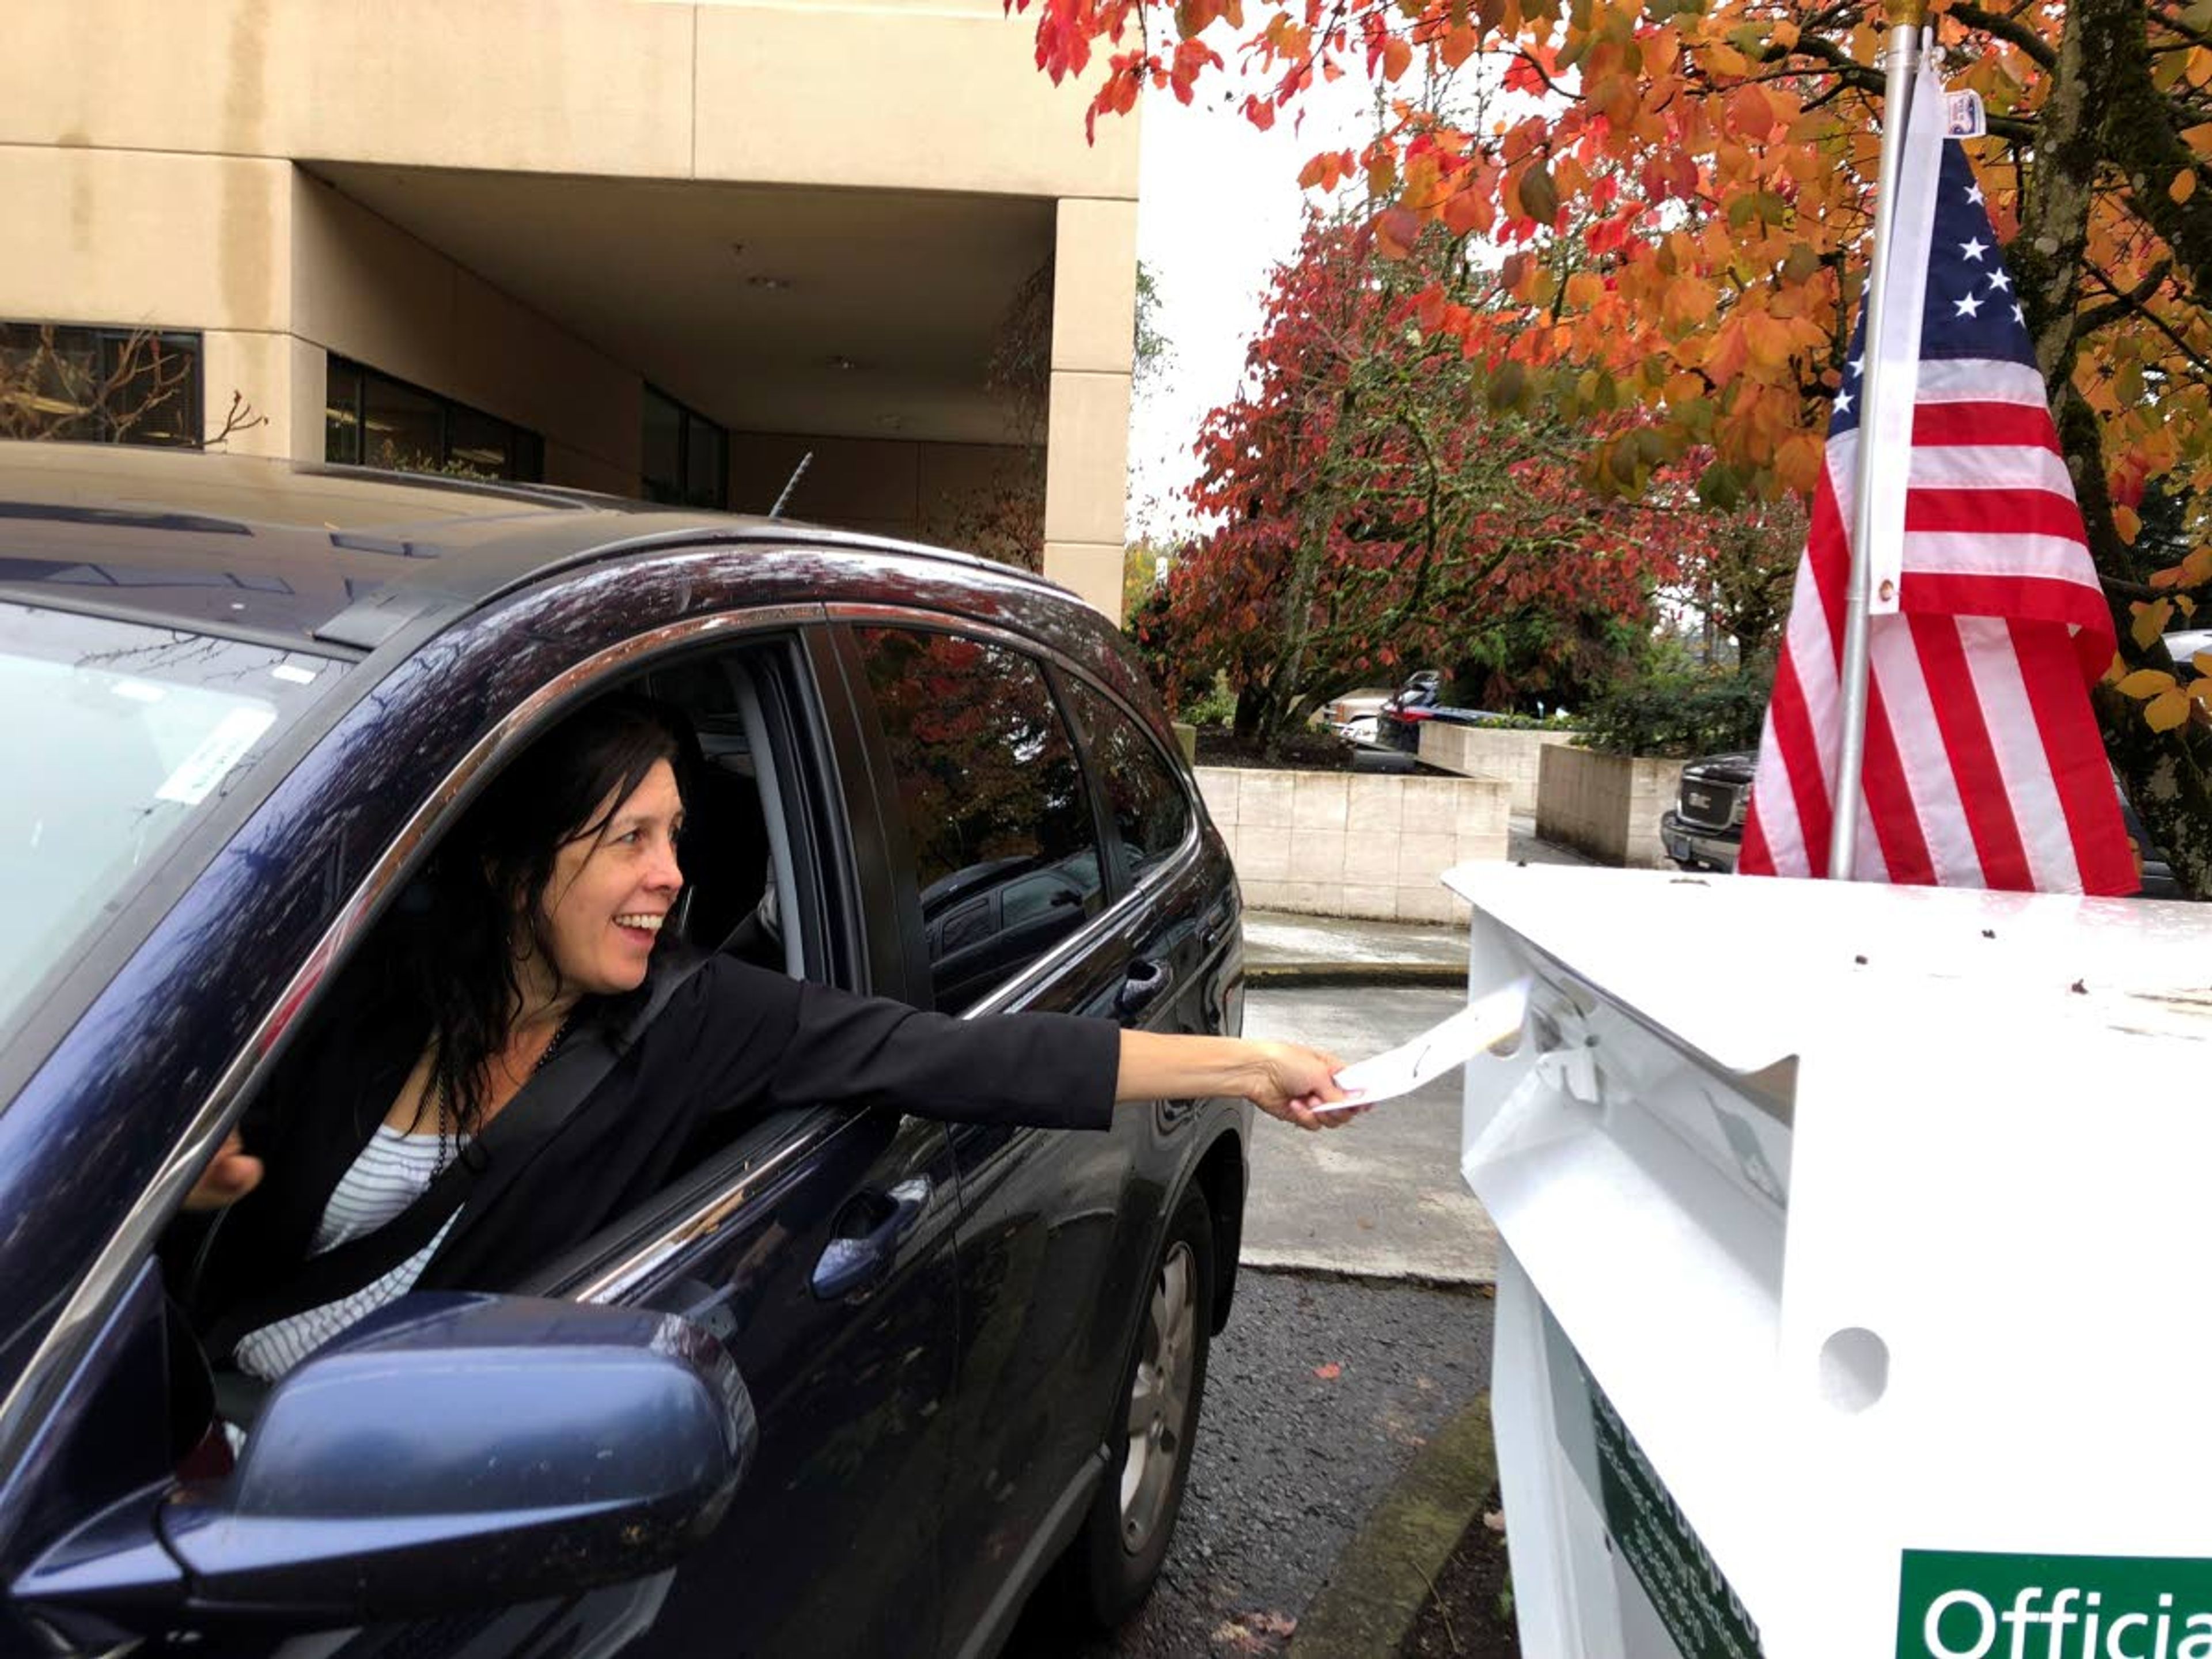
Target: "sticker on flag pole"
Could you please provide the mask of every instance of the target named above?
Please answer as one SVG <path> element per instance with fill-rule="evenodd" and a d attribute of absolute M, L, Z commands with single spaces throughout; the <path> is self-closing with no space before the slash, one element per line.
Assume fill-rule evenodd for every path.
<path fill-rule="evenodd" d="M 1980 94 L 1972 89 L 1947 93 L 1945 137 L 1956 140 L 1984 137 L 1987 131 L 1984 107 Z"/>

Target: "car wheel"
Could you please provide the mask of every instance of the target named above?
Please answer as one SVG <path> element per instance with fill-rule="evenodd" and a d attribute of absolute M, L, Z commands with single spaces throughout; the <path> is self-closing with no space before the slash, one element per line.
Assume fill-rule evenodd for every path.
<path fill-rule="evenodd" d="M 1193 1188 L 1180 1201 L 1153 1266 L 1150 1290 L 1109 1440 L 1114 1462 L 1062 1564 L 1062 1601 L 1070 1612 L 1103 1629 L 1125 1622 L 1146 1599 L 1165 1559 L 1182 1500 L 1200 1414 L 1210 1343 L 1215 1267 L 1211 1216 L 1203 1194 Z"/>

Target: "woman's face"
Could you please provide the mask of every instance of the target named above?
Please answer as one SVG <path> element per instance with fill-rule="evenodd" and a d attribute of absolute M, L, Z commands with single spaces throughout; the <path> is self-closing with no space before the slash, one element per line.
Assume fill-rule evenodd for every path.
<path fill-rule="evenodd" d="M 683 821 L 683 805 L 671 765 L 658 762 L 627 799 L 602 802 L 594 821 L 613 810 L 603 834 L 573 840 L 560 849 L 543 896 L 547 922 L 545 933 L 565 991 L 611 995 L 635 989 L 644 979 L 660 927 L 683 886 L 675 842 Z"/>

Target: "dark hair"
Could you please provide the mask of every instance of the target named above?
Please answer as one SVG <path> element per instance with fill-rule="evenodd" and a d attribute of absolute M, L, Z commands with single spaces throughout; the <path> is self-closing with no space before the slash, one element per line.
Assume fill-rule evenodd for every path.
<path fill-rule="evenodd" d="M 617 807 L 661 761 L 675 766 L 681 786 L 688 746 L 679 723 L 644 696 L 620 693 L 600 698 L 563 721 L 504 770 L 447 838 L 428 871 L 424 923 L 406 930 L 397 964 L 402 992 L 427 1017 L 434 1048 L 431 1090 L 441 1087 L 457 1133 L 473 1135 L 482 1122 L 486 1068 L 507 1042 L 521 987 L 516 969 L 531 947 L 550 964 L 544 892 L 561 849 L 576 840 L 604 835 L 612 815 L 601 810 L 611 796 Z"/>

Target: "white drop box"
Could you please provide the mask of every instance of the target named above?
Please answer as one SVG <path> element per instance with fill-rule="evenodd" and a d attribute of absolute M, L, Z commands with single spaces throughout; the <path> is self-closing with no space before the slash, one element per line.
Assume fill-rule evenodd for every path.
<path fill-rule="evenodd" d="M 1462 1170 L 1503 1235 L 1493 1399 L 1517 1614 L 1526 1659 L 2043 1657 L 2212 1655 L 2212 907 L 1590 869 L 1468 865 L 1445 878 L 1471 904 L 1470 996 L 1530 981 L 1528 1018 L 1517 1048 L 1467 1066 Z"/>

